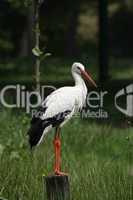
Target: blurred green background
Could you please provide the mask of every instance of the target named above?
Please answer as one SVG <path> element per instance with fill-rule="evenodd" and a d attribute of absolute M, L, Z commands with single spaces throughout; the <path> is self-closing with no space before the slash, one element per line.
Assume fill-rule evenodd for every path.
<path fill-rule="evenodd" d="M 133 14 L 133 8 L 132 1 L 128 0 L 122 1 L 108 1 L 104 0 L 100 1 L 85 1 L 87 0 L 79 1 L 55 1 L 50 0 L 43 3 L 40 9 L 41 44 L 41 48 L 48 52 L 52 53 L 51 57 L 46 59 L 41 65 L 41 80 L 44 82 L 54 82 L 56 74 L 59 81 L 64 82 L 67 80 L 71 80 L 69 73 L 70 66 L 73 61 L 79 61 L 84 63 L 96 79 L 101 81 L 106 79 L 108 81 L 113 79 L 117 80 L 122 79 L 132 79 L 133 72 L 132 68 L 133 44 L 133 30 L 132 26 Z M 33 11 L 32 7 L 25 6 L 24 2 L 14 1 L 16 0 L 1 0 L 0 7 L 0 80 L 2 81 L 19 80 L 32 81 L 34 70 L 34 64 L 31 50 L 34 46 L 34 31 L 32 26 L 34 22 Z"/>
<path fill-rule="evenodd" d="M 45 52 L 50 52 L 52 55 L 41 62 L 40 70 L 41 74 L 41 84 L 52 85 L 58 87 L 66 85 L 72 85 L 73 82 L 70 71 L 72 63 L 76 61 L 83 63 L 96 81 L 98 85 L 97 92 L 108 90 L 108 95 L 104 102 L 104 108 L 109 114 L 108 119 L 93 118 L 82 119 L 80 115 L 72 119 L 62 130 L 62 139 L 63 145 L 62 149 L 63 165 L 63 170 L 69 173 L 71 188 L 71 200 L 133 200 L 133 126 L 132 119 L 120 112 L 114 105 L 114 98 L 116 93 L 125 86 L 132 83 L 133 71 L 133 0 L 89 0 L 72 0 L 60 0 L 56 1 L 48 0 L 44 0 L 40 8 L 40 27 L 41 31 L 40 40 L 40 48 Z M 46 199 L 42 177 L 53 171 L 52 166 L 54 157 L 52 145 L 53 133 L 48 135 L 46 141 L 42 144 L 31 154 L 28 143 L 27 131 L 30 125 L 30 116 L 26 114 L 24 110 L 20 109 L 8 109 L 0 106 L 0 199 L 15 200 L 42 200 Z M 33 25 L 35 21 L 33 8 L 30 4 L 32 0 L 21 1 L 17 0 L 0 0 L 0 89 L 9 84 L 21 84 L 26 85 L 29 90 L 33 89 L 35 85 L 35 58 L 32 53 L 35 43 L 34 29 Z M 14 95 L 9 93 L 8 98 L 14 100 Z M 122 99 L 122 107 L 126 102 Z"/>

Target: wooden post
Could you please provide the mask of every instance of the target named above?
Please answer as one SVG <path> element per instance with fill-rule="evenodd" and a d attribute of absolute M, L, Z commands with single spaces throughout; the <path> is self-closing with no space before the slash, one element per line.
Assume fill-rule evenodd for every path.
<path fill-rule="evenodd" d="M 49 200 L 70 200 L 70 193 L 69 180 L 67 175 L 62 176 L 53 175 L 45 177 L 46 186 L 47 198 Z"/>

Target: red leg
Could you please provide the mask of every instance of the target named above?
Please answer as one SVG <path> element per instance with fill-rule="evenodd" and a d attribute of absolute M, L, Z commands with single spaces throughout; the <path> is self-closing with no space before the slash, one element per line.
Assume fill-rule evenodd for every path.
<path fill-rule="evenodd" d="M 67 175 L 65 173 L 61 172 L 61 147 L 60 132 L 60 128 L 57 128 L 56 131 L 54 142 L 55 157 L 55 160 L 54 171 L 56 175 Z"/>

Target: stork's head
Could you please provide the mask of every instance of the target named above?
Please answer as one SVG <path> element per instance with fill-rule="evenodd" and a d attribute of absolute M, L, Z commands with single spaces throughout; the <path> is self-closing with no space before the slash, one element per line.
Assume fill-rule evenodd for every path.
<path fill-rule="evenodd" d="M 97 87 L 96 83 L 95 82 L 91 77 L 91 76 L 85 69 L 84 65 L 78 62 L 74 62 L 76 63 L 73 63 L 72 68 L 72 73 L 75 73 L 81 76 L 89 82 L 95 87 Z"/>

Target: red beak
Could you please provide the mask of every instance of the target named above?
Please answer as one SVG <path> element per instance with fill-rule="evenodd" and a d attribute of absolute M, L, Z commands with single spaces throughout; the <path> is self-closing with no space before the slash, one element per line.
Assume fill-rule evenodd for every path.
<path fill-rule="evenodd" d="M 90 74 L 85 71 L 80 69 L 81 73 L 81 74 L 83 77 L 84 78 L 89 82 L 91 82 L 92 85 L 97 88 L 97 86 L 95 82 L 91 77 L 92 76 L 88 75 Z"/>

